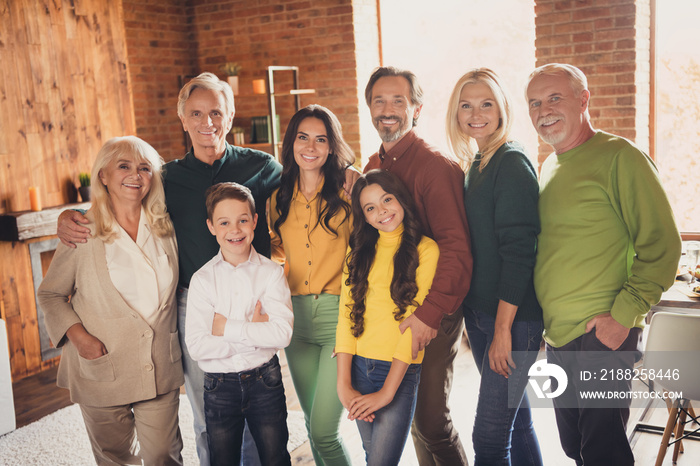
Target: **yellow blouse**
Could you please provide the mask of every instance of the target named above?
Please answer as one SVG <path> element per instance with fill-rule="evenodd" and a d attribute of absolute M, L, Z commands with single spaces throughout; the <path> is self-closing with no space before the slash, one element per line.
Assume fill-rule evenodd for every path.
<path fill-rule="evenodd" d="M 283 248 L 283 252 L 290 290 L 293 296 L 326 293 L 340 295 L 342 269 L 348 244 L 352 223 L 352 215 L 345 219 L 345 212 L 341 208 L 331 220 L 330 224 L 338 233 L 337 237 L 325 229 L 318 221 L 318 213 L 325 203 L 320 194 L 323 184 L 322 180 L 313 198 L 309 200 L 295 187 L 287 218 L 280 228 L 280 237 L 276 234 L 273 228 L 274 223 L 279 217 L 276 207 L 277 189 L 271 196 L 269 213 L 273 259 L 280 260 L 280 250 Z M 340 195 L 344 197 L 344 191 Z"/>
<path fill-rule="evenodd" d="M 424 351 L 420 352 L 417 359 L 413 360 L 411 352 L 412 335 L 410 329 L 402 335 L 399 330 L 399 322 L 394 319 L 393 311 L 397 308 L 390 295 L 390 287 L 393 276 L 393 260 L 400 243 L 403 226 L 389 233 L 381 232 L 377 243 L 375 260 L 371 267 L 368 278 L 369 288 L 365 299 L 366 305 L 363 334 L 356 338 L 351 332 L 352 323 L 349 316 L 353 303 L 350 293 L 350 289 L 345 283 L 347 276 L 347 269 L 343 272 L 338 324 L 336 335 L 336 351 L 389 362 L 394 358 L 409 364 L 422 362 Z M 435 273 L 439 256 L 438 245 L 431 239 L 424 236 L 418 246 L 419 265 L 416 271 L 416 280 L 418 290 L 415 300 L 420 306 L 430 289 Z M 410 316 L 415 310 L 415 306 L 408 306 L 404 318 Z"/>

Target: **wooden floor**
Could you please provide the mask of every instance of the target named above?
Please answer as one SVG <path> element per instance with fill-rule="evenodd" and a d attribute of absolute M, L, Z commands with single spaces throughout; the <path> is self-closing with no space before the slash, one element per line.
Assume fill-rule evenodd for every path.
<path fill-rule="evenodd" d="M 68 391 L 55 387 L 56 367 L 31 377 L 26 378 L 13 384 L 17 428 L 26 425 L 70 404 Z M 469 458 L 473 458 L 473 450 L 471 444 L 471 433 L 478 390 L 478 373 L 467 345 L 463 344 L 456 362 L 454 383 L 451 400 L 451 406 L 455 423 L 461 437 Z M 551 409 L 533 409 L 533 420 L 540 442 L 545 466 L 573 465 L 572 461 L 565 457 L 560 447 L 553 413 Z M 646 466 L 654 464 L 661 436 L 653 433 L 636 434 L 632 442 L 637 466 Z M 346 419 L 341 424 L 341 435 L 352 457 L 354 466 L 364 464 L 364 455 L 356 425 Z M 685 452 L 680 455 L 677 466 L 695 466 L 700 463 L 700 441 L 688 440 L 683 442 Z M 281 361 L 282 369 L 287 395 L 288 410 L 300 410 L 298 400 L 294 392 L 286 361 L 282 353 Z M 292 465 L 314 465 L 308 441 L 292 453 Z M 666 419 L 666 408 L 659 402 L 648 414 L 647 423 L 664 426 Z M 401 461 L 402 466 L 418 465 L 411 441 L 410 436 Z M 671 466 L 672 449 L 668 451 L 663 466 Z M 634 408 L 630 419 L 634 419 L 637 413 Z M 695 425 L 686 427 L 692 429 L 699 427 Z"/>
<path fill-rule="evenodd" d="M 71 404 L 68 390 L 56 387 L 56 380 L 57 366 L 35 375 L 23 379 L 13 384 L 13 391 L 17 429 L 43 417 Z"/>

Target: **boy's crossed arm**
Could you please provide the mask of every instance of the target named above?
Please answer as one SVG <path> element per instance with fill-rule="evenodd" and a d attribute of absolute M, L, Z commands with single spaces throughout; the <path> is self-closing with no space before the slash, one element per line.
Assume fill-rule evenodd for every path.
<path fill-rule="evenodd" d="M 212 335 L 219 335 L 227 342 L 243 344 L 251 347 L 280 349 L 288 346 L 291 339 L 293 324 L 293 314 L 291 302 L 291 294 L 282 267 L 276 266 L 273 273 L 269 276 L 264 292 L 257 303 L 250 321 L 245 321 L 226 319 L 223 315 L 215 314 L 212 324 Z"/>
<path fill-rule="evenodd" d="M 223 336 L 227 319 L 226 317 L 219 313 L 215 313 L 212 326 L 212 334 L 215 336 Z M 269 322 L 269 316 L 261 312 L 262 307 L 260 301 L 257 301 L 254 312 L 251 322 Z"/>

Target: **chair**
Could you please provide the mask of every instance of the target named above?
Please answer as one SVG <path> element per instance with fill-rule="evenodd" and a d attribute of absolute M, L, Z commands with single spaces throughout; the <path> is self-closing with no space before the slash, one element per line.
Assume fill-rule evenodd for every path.
<path fill-rule="evenodd" d="M 669 446 L 674 444 L 673 463 L 676 463 L 681 447 L 681 440 L 698 431 L 700 427 L 691 433 L 684 430 L 687 423 L 700 421 L 690 406 L 690 400 L 700 400 L 700 365 L 697 358 L 700 353 L 700 315 L 657 312 L 651 318 L 644 358 L 644 368 L 657 374 L 673 375 L 675 370 L 679 376 L 677 380 L 672 377 L 649 377 L 653 382 L 669 392 L 682 392 L 682 398 L 673 400 L 657 457 L 656 466 L 661 466 Z M 675 440 L 670 441 L 671 434 L 675 434 Z M 688 415 L 692 419 L 686 422 Z"/>

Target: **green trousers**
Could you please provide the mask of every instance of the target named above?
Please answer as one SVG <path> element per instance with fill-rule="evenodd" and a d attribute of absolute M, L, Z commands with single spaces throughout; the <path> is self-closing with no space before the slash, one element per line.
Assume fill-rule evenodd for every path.
<path fill-rule="evenodd" d="M 322 294 L 293 296 L 294 326 L 291 342 L 285 351 L 294 386 L 302 408 L 313 454 L 316 465 L 335 466 L 351 466 L 351 460 L 339 434 L 339 425 L 343 410 L 337 394 L 337 369 L 336 360 L 331 357 L 335 344 L 335 338 L 339 309 L 339 299 L 338 295 Z"/>

